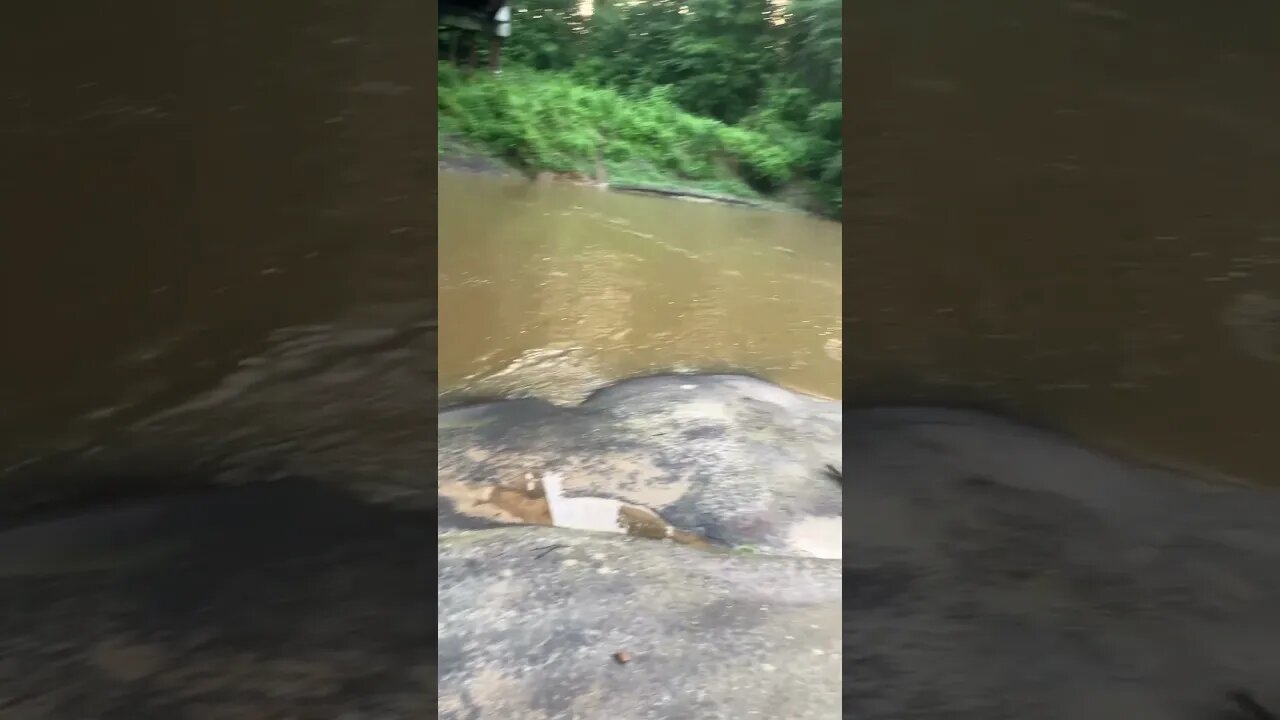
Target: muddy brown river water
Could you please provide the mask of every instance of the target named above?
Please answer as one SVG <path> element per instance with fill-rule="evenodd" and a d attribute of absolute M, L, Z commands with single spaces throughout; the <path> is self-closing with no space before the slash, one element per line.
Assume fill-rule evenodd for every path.
<path fill-rule="evenodd" d="M 917 3 L 877 3 L 876 11 L 851 13 L 846 41 L 853 75 L 846 220 L 846 400 L 911 399 L 993 404 L 1038 418 L 1131 455 L 1273 485 L 1280 483 L 1280 455 L 1274 446 L 1280 422 L 1280 97 L 1270 89 L 1280 85 L 1280 4 L 1263 2 L 1232 3 L 1128 1 L 951 3 L 931 0 Z"/>
<path fill-rule="evenodd" d="M 9 177 L 0 194 L 5 239 L 0 250 L 0 313 L 4 338 L 0 361 L 0 470 L 54 445 L 110 443 L 116 430 L 204 392 L 275 342 L 272 335 L 325 324 L 355 313 L 372 328 L 405 325 L 405 307 L 424 317 L 434 314 L 434 217 L 430 187 L 432 147 L 421 118 L 431 109 L 431 79 L 416 31 L 431 15 L 416 3 L 394 2 L 366 8 L 340 2 L 284 7 L 232 2 L 176 10 L 147 6 L 91 5 L 72 14 L 40 9 L 6 35 L 5 95 L 0 102 L 0 135 Z M 396 319 L 379 319 L 385 306 L 398 306 Z M 144 35 L 154 42 L 121 41 Z"/>
<path fill-rule="evenodd" d="M 803 391 L 834 398 L 841 396 L 841 225 L 801 215 L 632 195 L 567 184 L 535 184 L 521 178 L 440 171 L 440 384 L 445 394 L 532 395 L 569 403 L 617 378 L 668 370 L 745 369 Z"/>
<path fill-rule="evenodd" d="M 440 172 L 438 248 L 432 242 L 430 75 L 405 3 L 352 14 L 344 3 L 276 8 L 245 24 L 251 4 L 208 5 L 183 16 L 102 8 L 71 22 L 51 11 L 11 39 L 0 125 L 13 181 L 5 185 L 1 282 L 5 345 L 0 372 L 0 458 L 8 463 L 61 437 L 109 444 L 112 430 L 208 390 L 271 345 L 273 334 L 359 315 L 382 329 L 433 312 L 439 277 L 439 382 L 444 396 L 533 394 L 568 402 L 613 379 L 657 370 L 741 369 L 811 393 L 858 402 L 913 400 L 997 405 L 1136 455 L 1265 483 L 1280 481 L 1273 439 L 1280 420 L 1280 126 L 1280 50 L 1276 4 L 1245 1 L 1226 14 L 1205 3 L 1132 2 L 986 2 L 978 13 L 938 0 L 851 14 L 848 46 L 855 59 L 846 226 L 793 215 L 628 195 L 475 174 Z M 145 47 L 115 43 L 114 29 L 150 27 L 168 43 Z M 49 61 L 50 38 L 79 52 Z M 384 304 L 401 308 L 379 321 Z"/>

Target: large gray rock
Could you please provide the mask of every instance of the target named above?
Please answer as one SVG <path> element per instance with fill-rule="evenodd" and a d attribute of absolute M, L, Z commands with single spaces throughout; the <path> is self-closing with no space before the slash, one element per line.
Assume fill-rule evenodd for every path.
<path fill-rule="evenodd" d="M 1264 706 L 1280 707 L 1280 501 L 1272 491 L 1220 486 L 1100 454 L 1060 436 L 978 413 L 921 407 L 849 411 L 741 376 L 668 376 L 623 382 L 571 408 L 521 400 L 459 408 L 440 414 L 440 509 L 430 480 L 433 331 L 429 319 L 379 315 L 292 331 L 212 391 L 130 429 L 111 449 L 85 448 L 69 465 L 11 471 L 0 491 L 0 716 L 41 718 L 256 717 L 265 714 L 378 719 L 429 716 L 437 696 L 436 638 L 444 717 L 836 717 L 839 694 L 853 718 L 1227 718 L 1229 688 L 1246 687 Z M 715 539 L 706 550 L 666 541 L 540 526 L 512 527 L 514 500 L 485 515 L 465 502 L 481 490 L 560 472 L 570 498 L 608 499 L 653 509 L 674 525 Z M 807 557 L 792 531 L 799 523 L 843 518 L 844 562 Z M 103 505 L 91 496 L 131 483 L 148 497 Z M 436 635 L 429 628 L 432 552 L 440 559 Z M 845 676 L 835 674 L 837 623 L 843 627 Z M 843 468 L 843 490 L 822 473 L 826 463 Z M 275 481 L 228 489 L 219 485 L 257 479 Z M 850 439 L 840 459 L 841 418 Z"/>
<path fill-rule="evenodd" d="M 840 568 L 837 560 L 840 550 L 840 487 L 826 468 L 840 466 L 840 406 L 739 375 L 666 375 L 626 381 L 596 392 L 578 406 L 562 407 L 531 399 L 477 404 L 444 412 L 439 419 L 440 520 L 439 587 L 441 718 L 501 718 L 836 718 L 840 707 Z M 650 512 L 673 531 L 671 538 L 694 545 L 580 529 L 620 530 L 620 509 Z M 604 523 L 567 511 L 575 507 L 605 514 Z M 612 657 L 617 651 L 631 654 L 625 665 Z M 545 526 L 502 527 L 501 523 L 537 523 Z M 582 524 L 557 528 L 567 516 Z"/>
<path fill-rule="evenodd" d="M 470 718 L 618 718 L 653 719 L 836 718 L 840 708 L 840 569 L 838 561 L 711 553 L 658 541 L 544 527 L 520 527 L 449 533 L 439 538 L 440 717 L 446 720 Z M 631 655 L 624 665 L 613 657 L 620 651 Z"/>
<path fill-rule="evenodd" d="M 440 414 L 438 462 L 442 525 L 464 526 L 469 518 L 520 523 L 531 518 L 493 501 L 493 489 L 517 490 L 551 472 L 558 475 L 566 497 L 608 499 L 651 510 L 673 526 L 725 546 L 750 546 L 760 552 L 802 556 L 839 557 L 841 500 L 840 486 L 825 469 L 840 467 L 841 409 L 839 403 L 796 394 L 767 382 L 740 375 L 664 375 L 625 381 L 596 392 L 579 405 L 565 408 L 537 400 L 500 401 L 455 409 Z"/>
<path fill-rule="evenodd" d="M 925 408 L 884 408 L 847 412 L 845 614 L 847 712 L 855 718 L 1063 718 L 1265 718 L 1257 714 L 1226 714 L 1228 690 L 1243 687 L 1271 709 L 1280 706 L 1280 499 L 1272 491 L 1209 485 L 1176 473 L 1133 464 L 1086 449 L 1064 437 L 979 413 Z"/>
<path fill-rule="evenodd" d="M 0 532 L 0 717 L 35 720 L 188 718 L 211 720 L 242 720 L 267 717 L 356 718 L 419 718 L 432 716 L 435 705 L 435 637 L 431 621 L 433 531 L 430 512 L 373 505 L 321 483 L 284 480 L 132 500 L 36 520 Z"/>
<path fill-rule="evenodd" d="M 249 719 L 295 717 L 370 720 L 431 717 L 436 703 L 435 634 L 432 624 L 434 525 L 435 322 L 428 305 L 368 307 L 328 323 L 279 330 L 263 350 L 206 392 L 90 444 L 69 439 L 62 450 L 0 472 L 0 718 L 43 720 Z"/>
<path fill-rule="evenodd" d="M 445 717 L 797 717 L 836 717 L 839 699 L 839 562 L 734 552 L 724 543 L 700 550 L 665 541 L 545 527 L 433 532 L 428 456 L 434 440 L 423 418 L 425 320 L 391 333 L 365 317 L 282 332 L 272 346 L 208 392 L 133 427 L 112 450 L 84 450 L 34 476 L 10 477 L 0 555 L 0 706 L 22 717 L 248 717 L 295 712 L 317 717 L 390 718 L 427 716 L 436 702 L 438 637 Z M 783 507 L 782 520 L 839 516 L 839 489 L 821 470 L 838 459 L 838 406 L 796 396 L 763 382 L 729 376 L 660 378 L 623 383 L 574 410 L 517 400 L 442 415 L 445 429 L 459 417 L 491 421 L 473 440 L 516 439 L 527 429 L 581 453 L 558 466 L 569 480 L 594 446 L 606 463 L 652 451 L 658 465 L 673 470 L 671 502 L 656 507 L 706 519 L 739 511 L 729 500 Z M 433 552 L 440 559 L 437 635 L 429 634 Z M 751 464 L 777 468 L 776 483 L 751 479 Z M 616 441 L 592 446 L 605 434 L 589 420 L 608 417 Z M 787 532 L 749 534 L 762 550 Z M 710 452 L 696 453 L 688 441 L 703 436 Z M 620 649 L 633 655 L 625 666 L 610 658 Z M 637 483 L 626 497 L 648 499 Z"/>
<path fill-rule="evenodd" d="M 846 484 L 843 638 L 848 653 L 842 683 L 847 718 L 1232 718 L 1229 690 L 1243 687 L 1264 704 L 1280 705 L 1280 576 L 1280 500 L 1270 492 L 1210 485 L 1178 473 L 1130 463 L 1083 447 L 1069 438 L 981 413 L 931 408 L 880 408 L 847 413 Z M 779 607 L 778 595 L 807 599 L 789 608 L 819 619 L 835 609 L 823 599 L 830 567 L 817 560 L 706 553 L 668 543 L 538 528 L 447 533 L 441 549 L 441 691 L 451 718 L 525 713 L 530 717 L 609 717 L 637 707 L 639 717 L 745 717 L 750 710 L 781 717 L 835 717 L 835 677 L 807 664 L 800 679 L 760 672 L 750 689 L 717 668 L 726 646 L 748 666 L 790 667 L 797 662 L 787 638 L 801 638 L 790 614 L 758 612 L 743 625 L 717 604 L 758 597 L 762 607 Z M 441 415 L 441 477 L 447 481 L 483 487 L 552 470 L 575 478 L 579 494 L 650 505 L 688 530 L 727 529 L 735 542 L 753 541 L 776 555 L 803 555 L 781 531 L 821 506 L 808 499 L 842 491 L 819 472 L 840 425 L 826 422 L 838 409 L 747 378 L 671 376 L 621 383 L 570 409 L 529 401 L 481 405 Z M 657 648 L 661 664 L 636 678 L 607 659 L 612 651 Z M 754 503 L 780 508 L 774 524 L 743 522 L 756 512 Z M 662 688 L 704 702 L 695 709 L 664 698 Z M 675 489 L 663 503 L 643 495 L 650 487 Z M 727 641 L 748 629 L 752 643 L 740 648 Z M 632 620 L 627 608 L 644 606 L 646 620 Z M 691 653 L 706 654 L 709 663 L 684 664 Z"/>

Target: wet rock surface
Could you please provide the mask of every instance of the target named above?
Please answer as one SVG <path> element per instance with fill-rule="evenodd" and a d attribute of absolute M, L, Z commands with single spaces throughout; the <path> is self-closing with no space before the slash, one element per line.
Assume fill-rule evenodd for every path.
<path fill-rule="evenodd" d="M 440 717 L 831 718 L 840 715 L 840 564 L 840 487 L 827 468 L 840 465 L 840 406 L 740 375 L 663 375 L 619 382 L 568 408 L 532 399 L 483 403 L 449 410 L 439 415 L 440 531 Z"/>
<path fill-rule="evenodd" d="M 67 447 L 0 472 L 0 718 L 61 719 L 318 717 L 323 718 L 414 718 L 431 716 L 436 701 L 435 636 L 431 625 L 435 545 L 433 495 L 435 319 L 430 307 L 408 304 L 370 307 L 327 323 L 279 330 L 270 345 L 208 391 L 115 433 L 106 443 Z"/>
<path fill-rule="evenodd" d="M 1208 485 L 1172 472 L 1130 464 L 1083 448 L 1069 439 L 979 413 L 923 408 L 887 408 L 847 412 L 845 465 L 846 529 L 844 640 L 849 651 L 844 682 L 847 716 L 859 718 L 1256 718 L 1227 695 L 1237 687 L 1248 691 L 1257 703 L 1274 710 L 1280 703 L 1280 499 L 1272 492 Z"/>
<path fill-rule="evenodd" d="M 829 691 L 840 686 L 845 718 L 1263 718 L 1280 700 L 1280 499 L 1268 491 L 1220 485 L 1096 452 L 1064 436 L 977 412 L 931 408 L 878 408 L 849 412 L 840 486 L 848 494 L 844 522 L 842 638 L 846 653 L 841 679 L 787 655 L 799 634 L 790 615 L 756 611 L 744 626 L 719 601 L 802 612 L 821 628 L 836 605 L 825 594 L 832 561 L 710 553 L 668 543 L 542 527 L 444 531 L 441 552 L 441 691 L 447 718 L 526 711 L 532 717 L 610 716 L 637 707 L 641 717 L 742 717 L 751 710 L 782 717 L 837 717 Z M 548 460 L 573 456 L 551 442 L 557 422 L 574 423 L 574 410 L 521 401 L 508 406 L 480 406 L 442 415 L 442 451 L 453 437 L 482 438 L 504 449 L 546 447 Z M 733 417 L 670 377 L 618 384 L 592 399 L 629 408 L 660 395 L 670 410 L 686 401 L 699 410 L 677 417 Z M 623 681 L 647 653 L 663 665 L 664 681 L 703 703 L 694 710 L 670 702 L 648 675 L 636 679 L 634 694 Z M 455 468 L 468 468 L 481 483 L 483 463 L 522 455 L 474 453 L 480 443 L 467 443 Z M 735 656 L 758 685 L 745 692 L 738 673 L 722 681 L 722 657 Z M 638 658 L 622 667 L 610 657 L 623 649 Z M 725 639 L 742 634 L 765 643 L 739 646 Z M 776 670 L 795 665 L 803 677 L 779 678 Z M 516 463 L 505 471 L 518 476 L 528 468 Z"/>
<path fill-rule="evenodd" d="M 428 532 L 435 521 L 424 464 L 436 452 L 424 411 L 431 374 L 423 359 L 435 336 L 430 319 L 394 313 L 281 332 L 277 343 L 205 394 L 134 426 L 109 449 L 84 450 L 14 470 L 4 487 L 6 510 L 0 544 L 0 709 L 20 718 L 258 717 L 293 714 L 320 717 L 423 717 L 435 706 L 439 638 L 445 717 L 472 717 L 470 707 L 517 717 L 617 714 L 628 717 L 755 717 L 834 717 L 839 697 L 839 561 L 703 550 L 648 538 L 529 526 Z M 602 393 L 614 420 L 655 432 L 648 402 L 687 399 L 689 392 L 662 379 L 634 381 Z M 711 382 L 716 399 L 738 386 L 753 403 L 772 396 L 780 408 L 793 396 L 766 384 L 729 377 Z M 432 552 L 441 561 L 437 635 L 429 634 Z M 349 419 L 383 416 L 409 424 L 398 434 L 341 421 L 340 407 Z M 545 417 L 544 436 L 583 432 L 580 417 Z M 835 486 L 818 463 L 832 457 L 814 450 L 812 475 L 829 494 Z M 635 714 L 642 693 L 649 714 Z"/>
<path fill-rule="evenodd" d="M 284 481 L 171 495 L 26 524 L 0 533 L 0 718 L 53 719 L 332 717 L 405 718 L 430 716 L 435 705 L 435 642 L 430 616 L 433 537 L 430 513 L 376 506 L 316 482 Z"/>
<path fill-rule="evenodd" d="M 749 546 L 762 553 L 802 556 L 839 557 L 841 487 L 828 476 L 826 466 L 840 467 L 841 409 L 839 403 L 793 393 L 770 383 L 741 375 L 663 375 L 624 381 L 595 392 L 578 406 L 563 407 L 532 399 L 477 404 L 445 411 L 439 417 L 440 522 L 443 526 L 464 527 L 483 522 L 530 522 L 520 511 L 494 501 L 494 492 L 520 489 L 550 473 L 557 474 L 565 497 L 608 499 L 652 511 L 674 527 L 725 547 Z"/>
<path fill-rule="evenodd" d="M 440 413 L 440 472 L 459 487 L 482 488 L 513 475 L 490 517 L 467 516 L 441 485 L 434 497 L 424 467 L 436 453 L 430 427 L 432 320 L 394 314 L 283 332 L 277 345 L 205 395 L 131 428 L 109 449 L 76 453 L 60 475 L 40 463 L 13 470 L 0 489 L 0 718 L 422 717 L 440 700 L 441 717 L 837 717 L 840 700 L 854 718 L 1258 718 L 1228 694 L 1238 687 L 1264 708 L 1280 706 L 1280 498 L 1251 488 L 1219 486 L 1096 453 L 1062 436 L 974 412 L 921 408 L 862 409 L 843 414 L 850 442 L 840 458 L 840 409 L 740 376 L 667 376 L 622 382 L 571 408 L 521 400 L 470 406 Z M 725 513 L 742 543 L 690 544 L 528 523 L 539 500 L 524 477 L 559 471 L 566 498 L 610 498 L 650 509 L 686 532 L 717 530 L 699 518 Z M 845 560 L 805 558 L 778 528 L 811 517 L 842 517 Z M 436 635 L 430 632 L 432 551 L 439 563 Z M 405 432 L 387 433 L 342 418 L 395 419 Z M 755 526 L 736 519 L 775 505 L 783 510 Z M 656 447 L 670 448 L 651 469 L 639 459 Z M 750 468 L 771 468 L 770 482 L 751 481 Z M 163 451 L 152 465 L 139 461 L 145 448 Z M 840 484 L 827 475 L 827 463 L 842 470 Z M 99 475 L 75 475 L 97 461 Z"/>
<path fill-rule="evenodd" d="M 500 717 L 530 718 L 834 718 L 840 714 L 840 569 L 838 561 L 744 555 L 720 555 L 651 540 L 544 527 L 515 527 L 447 533 L 440 538 L 440 717 L 450 719 Z M 629 656 L 625 664 L 613 657 L 622 651 Z"/>

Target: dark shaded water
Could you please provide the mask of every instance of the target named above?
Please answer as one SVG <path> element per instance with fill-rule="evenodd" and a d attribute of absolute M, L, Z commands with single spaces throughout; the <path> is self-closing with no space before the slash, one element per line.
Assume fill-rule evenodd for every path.
<path fill-rule="evenodd" d="M 1007 2 L 951 3 L 938 0 L 849 9 L 848 70 L 854 80 L 846 240 L 846 400 L 919 398 L 994 404 L 1071 429 L 1089 439 L 1145 457 L 1271 484 L 1280 483 L 1280 457 L 1273 444 L 1280 417 L 1280 99 L 1280 5 L 1269 2 Z"/>
<path fill-rule="evenodd" d="M 6 179 L 0 191 L 4 229 L 0 266 L 4 347 L 0 359 L 0 466 L 56 442 L 86 443 L 106 440 L 114 430 L 209 387 L 269 344 L 272 331 L 317 323 L 380 304 L 417 305 L 423 315 L 434 314 L 434 213 L 429 193 L 432 148 L 426 141 L 433 92 L 424 35 L 430 17 L 424 5 L 398 0 L 385 3 L 209 3 L 168 7 L 153 4 L 77 3 L 75 11 L 37 4 L 6 34 L 0 117 Z"/>

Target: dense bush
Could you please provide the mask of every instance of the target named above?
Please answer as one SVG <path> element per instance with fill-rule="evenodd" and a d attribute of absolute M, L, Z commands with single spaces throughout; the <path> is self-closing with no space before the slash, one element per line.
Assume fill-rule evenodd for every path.
<path fill-rule="evenodd" d="M 799 160 L 792 150 L 768 139 L 764 134 L 685 112 L 674 104 L 666 88 L 653 88 L 644 98 L 630 98 L 613 89 L 585 86 L 568 74 L 512 68 L 497 76 L 480 73 L 464 81 L 454 67 L 440 66 L 439 110 L 454 128 L 527 168 L 590 172 L 598 155 L 612 177 L 728 182 L 740 177 L 757 190 L 768 192 L 789 181 Z"/>
<path fill-rule="evenodd" d="M 837 214 L 841 206 L 841 3 L 836 0 L 650 0 L 638 3 L 594 0 L 591 16 L 580 15 L 578 0 L 511 0 L 516 12 L 504 55 L 504 73 L 496 78 L 480 72 L 467 80 L 452 66 L 440 66 L 441 121 L 527 167 L 563 171 L 590 171 L 598 152 L 613 177 L 701 183 L 742 184 L 762 193 L 799 189 L 825 211 Z"/>

